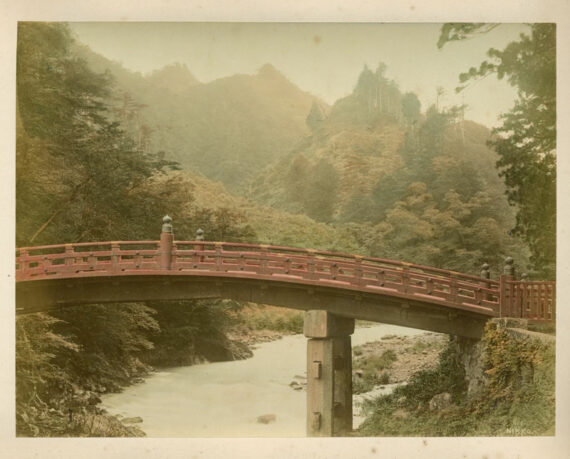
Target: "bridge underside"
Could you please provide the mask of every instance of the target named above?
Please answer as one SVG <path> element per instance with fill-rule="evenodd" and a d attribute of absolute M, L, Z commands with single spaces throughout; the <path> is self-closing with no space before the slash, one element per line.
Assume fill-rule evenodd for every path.
<path fill-rule="evenodd" d="M 492 317 L 468 311 L 455 310 L 436 304 L 373 293 L 360 293 L 335 287 L 309 287 L 288 282 L 246 279 L 178 276 L 159 276 L 87 277 L 82 278 L 41 280 L 16 283 L 16 313 L 20 314 L 52 310 L 79 304 L 181 300 L 219 298 L 273 305 L 302 310 L 323 310 L 340 317 L 385 323 L 478 339 L 481 335 L 486 321 Z"/>

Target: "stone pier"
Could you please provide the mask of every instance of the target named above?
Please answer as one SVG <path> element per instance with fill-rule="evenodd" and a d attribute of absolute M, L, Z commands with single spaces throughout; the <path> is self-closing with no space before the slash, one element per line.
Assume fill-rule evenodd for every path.
<path fill-rule="evenodd" d="M 307 349 L 307 436 L 344 436 L 352 430 L 352 368 L 351 335 L 354 331 L 354 320 L 333 315 L 324 310 L 312 310 L 305 313 L 304 334 L 308 338 Z"/>

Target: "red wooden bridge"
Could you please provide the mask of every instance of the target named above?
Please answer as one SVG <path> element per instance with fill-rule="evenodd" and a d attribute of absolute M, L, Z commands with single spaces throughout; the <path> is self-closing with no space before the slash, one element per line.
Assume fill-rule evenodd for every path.
<path fill-rule="evenodd" d="M 253 244 L 195 241 L 174 241 L 171 232 L 164 230 L 160 241 L 136 241 L 81 243 L 19 248 L 16 255 L 16 280 L 18 289 L 22 295 L 17 304 L 17 313 L 68 304 L 113 301 L 112 295 L 108 298 L 66 295 L 73 280 L 81 280 L 80 285 L 108 283 L 116 284 L 118 279 L 135 278 L 145 281 L 187 280 L 191 278 L 233 281 L 258 281 L 267 287 L 271 284 L 305 289 L 310 292 L 319 289 L 341 292 L 345 295 L 388 298 L 401 304 L 416 304 L 429 305 L 452 314 L 462 313 L 483 318 L 502 317 L 519 317 L 541 321 L 553 321 L 555 317 L 555 283 L 551 281 L 540 282 L 518 281 L 508 274 L 502 275 L 499 281 L 405 262 L 355 255 L 297 248 Z M 48 285 L 67 285 L 60 295 L 50 295 L 49 287 L 34 298 L 24 294 L 40 285 L 44 287 Z M 148 297 L 134 293 L 130 301 L 161 298 L 160 292 Z"/>
<path fill-rule="evenodd" d="M 498 281 L 489 279 L 488 267 L 484 265 L 481 277 L 397 261 L 339 253 L 277 246 L 203 241 L 174 241 L 170 217 L 165 217 L 160 241 L 98 242 L 19 248 L 16 255 L 16 314 L 50 310 L 75 304 L 211 298 L 225 298 L 306 310 L 304 332 L 308 338 L 307 357 L 307 431 L 310 436 L 343 435 L 352 429 L 351 335 L 354 329 L 354 319 L 362 319 L 452 334 L 465 338 L 480 338 L 486 321 L 496 317 L 519 317 L 541 321 L 555 321 L 555 283 L 514 280 L 512 259 L 507 259 L 504 273 Z"/>

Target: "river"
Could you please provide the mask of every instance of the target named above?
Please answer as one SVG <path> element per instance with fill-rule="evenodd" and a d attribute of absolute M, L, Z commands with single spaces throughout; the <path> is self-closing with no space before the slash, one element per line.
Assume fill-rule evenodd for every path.
<path fill-rule="evenodd" d="M 139 425 L 149 437 L 305 437 L 306 390 L 294 390 L 289 384 L 294 380 L 300 381 L 306 373 L 306 338 L 302 335 L 293 335 L 271 342 L 258 345 L 251 359 L 172 368 L 151 374 L 144 382 L 126 388 L 122 393 L 105 395 L 102 399 L 102 407 L 112 414 L 119 414 L 126 417 L 140 416 L 144 421 Z M 381 324 L 370 327 L 357 328 L 352 338 L 353 346 L 375 341 L 388 334 L 409 336 L 424 333 L 420 330 Z M 263 424 L 257 422 L 257 416 L 273 413 L 276 418 L 274 422 Z"/>

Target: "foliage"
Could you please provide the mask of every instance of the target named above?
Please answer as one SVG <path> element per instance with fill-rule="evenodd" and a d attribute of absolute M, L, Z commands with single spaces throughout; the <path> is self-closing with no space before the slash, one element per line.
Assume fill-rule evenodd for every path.
<path fill-rule="evenodd" d="M 102 386 L 107 390 L 115 391 L 129 383 L 133 377 L 145 374 L 149 369 L 140 359 L 141 355 L 153 347 L 152 336 L 159 332 L 159 325 L 153 316 L 156 312 L 143 304 L 131 303 L 111 305 L 87 305 L 67 308 L 56 314 L 58 318 L 64 321 L 64 325 L 57 327 L 56 331 L 67 339 L 78 344 L 81 350 L 80 358 L 75 358 L 67 352 L 58 353 L 57 362 L 66 373 L 77 384 L 94 390 Z"/>
<path fill-rule="evenodd" d="M 316 97 L 299 89 L 271 65 L 265 65 L 254 75 L 235 75 L 200 84 L 186 71 L 175 65 L 170 65 L 148 76 L 127 70 L 121 65 L 95 53 L 87 47 L 78 44 L 75 48 L 78 54 L 87 61 L 91 68 L 99 72 L 110 71 L 116 80 L 116 95 L 119 109 L 125 92 L 138 103 L 147 106 L 138 112 L 140 126 L 147 125 L 152 131 L 149 135 L 149 148 L 153 151 L 164 151 L 167 158 L 178 162 L 187 170 L 202 174 L 211 180 L 220 181 L 233 193 L 245 193 L 252 178 L 266 166 L 286 155 L 310 130 L 305 122 Z M 326 107 L 326 103 L 316 100 L 319 105 Z"/>
<path fill-rule="evenodd" d="M 353 368 L 361 371 L 353 373 L 353 393 L 358 394 L 368 392 L 376 386 L 380 384 L 388 384 L 390 379 L 390 375 L 387 371 L 397 359 L 397 356 L 393 350 L 386 350 L 380 355 L 370 355 L 362 356 L 362 351 L 360 347 L 355 347 L 353 351 L 356 358 L 353 363 Z"/>
<path fill-rule="evenodd" d="M 316 101 L 314 101 L 310 111 L 307 116 L 306 123 L 309 128 L 314 131 L 319 128 L 326 116 L 325 112 L 322 106 Z"/>
<path fill-rule="evenodd" d="M 495 323 L 487 323 L 484 339 L 486 350 L 484 362 L 489 383 L 487 403 L 492 406 L 498 403 L 511 402 L 530 402 L 532 398 L 539 396 L 545 398 L 553 397 L 554 379 L 554 349 L 542 343 L 538 340 L 531 340 L 519 341 L 511 339 L 506 329 L 497 327 Z M 541 370 L 542 385 L 534 389 L 535 371 L 544 364 L 549 366 L 548 371 Z M 552 401 L 545 400 L 546 404 L 552 407 Z"/>
<path fill-rule="evenodd" d="M 321 121 L 319 129 L 301 146 L 260 178 L 250 196 L 255 199 L 291 212 L 302 213 L 314 219 L 332 223 L 331 229 L 338 235 L 334 243 L 319 247 L 407 261 L 476 274 L 483 263 L 489 263 L 494 276 L 501 272 L 504 257 L 513 256 L 522 271 L 527 269 L 528 249 L 522 240 L 508 231 L 515 223 L 515 211 L 504 196 L 505 186 L 493 167 L 499 157 L 485 145 L 490 132 L 482 126 L 463 120 L 461 106 L 443 110 L 432 106 L 422 115 L 416 96 L 411 93 L 402 96 L 401 105 L 403 119 L 384 117 L 375 112 L 377 100 L 373 98 L 380 84 L 372 71 L 364 69 L 352 95 L 336 103 L 327 118 Z M 317 238 L 308 239 L 303 233 L 292 238 L 294 245 L 302 246 L 305 241 L 314 245 Z M 314 183 L 322 178 L 330 185 L 315 193 Z M 319 201 L 313 206 L 307 205 L 314 195 Z"/>
<path fill-rule="evenodd" d="M 234 322 L 233 313 L 241 308 L 240 304 L 234 301 L 218 300 L 198 300 L 196 301 L 182 301 L 152 302 L 148 304 L 156 313 L 155 318 L 161 330 L 152 337 L 153 347 L 152 351 L 145 353 L 144 360 L 155 367 L 164 367 L 188 365 L 204 360 L 215 361 L 232 360 L 237 357 L 232 354 L 230 342 L 225 334 L 230 326 Z"/>
<path fill-rule="evenodd" d="M 442 27 L 437 46 L 441 49 L 445 43 L 452 41 L 458 41 L 467 39 L 476 34 L 485 33 L 498 26 L 498 24 L 488 23 L 445 23 Z"/>
<path fill-rule="evenodd" d="M 488 51 L 489 60 L 482 62 L 478 68 L 473 67 L 467 72 L 460 75 L 460 91 L 472 80 L 494 74 L 500 79 L 506 77 L 509 83 L 518 89 L 518 99 L 511 111 L 502 116 L 503 124 L 494 130 L 495 137 L 489 142 L 499 154 L 497 165 L 500 175 L 505 178 L 509 203 L 518 206 L 515 232 L 522 235 L 530 247 L 535 268 L 550 276 L 554 276 L 556 229 L 556 30 L 555 24 L 531 24 L 531 35 L 521 34 L 519 41 L 512 42 L 502 51 L 493 48 Z M 445 24 L 437 46 L 441 47 L 448 41 L 462 39 L 489 29 L 489 24 Z"/>
<path fill-rule="evenodd" d="M 407 92 L 402 97 L 402 114 L 404 118 L 408 123 L 413 125 L 419 121 L 421 117 L 421 104 L 416 94 L 412 92 Z"/>
<path fill-rule="evenodd" d="M 555 409 L 554 392 L 555 372 L 554 346 L 543 344 L 536 340 L 523 340 L 511 338 L 505 329 L 499 329 L 491 323 L 486 327 L 483 339 L 485 344 L 484 362 L 489 383 L 478 397 L 467 400 L 465 375 L 458 361 L 458 347 L 452 342 L 441 354 L 438 369 L 416 373 L 406 385 L 397 387 L 392 394 L 380 397 L 366 405 L 368 416 L 360 429 L 361 434 L 376 436 L 513 436 L 550 435 L 554 433 Z M 436 394 L 451 393 L 453 403 L 450 407 L 440 410 L 429 409 L 429 402 Z"/>
<path fill-rule="evenodd" d="M 110 82 L 109 75 L 95 73 L 70 51 L 72 40 L 66 25 L 46 23 L 20 23 L 18 31 L 17 77 L 17 153 L 16 157 L 17 219 L 17 244 L 22 245 L 99 239 L 112 232 L 116 238 L 129 219 L 131 210 L 141 206 L 141 196 L 137 189 L 155 174 L 174 164 L 137 149 L 131 139 L 125 136 L 119 125 L 108 118 L 109 88 Z"/>
<path fill-rule="evenodd" d="M 304 314 L 300 312 L 295 312 L 291 311 L 286 313 L 276 314 L 272 311 L 252 315 L 246 322 L 253 330 L 271 330 L 299 334 L 303 332 L 304 318 Z"/>
<path fill-rule="evenodd" d="M 193 228 L 201 228 L 204 232 L 204 236 L 206 240 L 232 242 L 256 242 L 256 233 L 243 214 L 230 208 L 223 207 L 216 209 L 200 207 L 194 207 L 189 213 L 185 215 L 185 220 L 192 224 Z M 194 239 L 194 235 L 188 229 L 186 224 L 186 228 L 182 227 L 182 234 L 188 234 L 187 239 Z"/>
<path fill-rule="evenodd" d="M 316 164 L 312 164 L 301 155 L 296 157 L 292 163 L 286 178 L 286 190 L 291 200 L 296 201 L 301 205 L 301 209 L 310 217 L 318 221 L 328 222 L 332 219 L 335 208 L 335 194 L 338 188 L 339 177 L 335 168 L 324 158 L 319 160 Z"/>
<path fill-rule="evenodd" d="M 72 353 L 77 354 L 79 347 L 74 343 L 53 332 L 52 327 L 59 321 L 46 314 L 35 314 L 16 318 L 16 429 L 19 434 L 30 435 L 37 435 L 43 432 L 46 427 L 37 413 L 52 404 L 54 395 L 68 392 L 71 386 L 63 370 L 54 361 L 56 356 L 60 353 Z"/>
<path fill-rule="evenodd" d="M 463 367 L 459 359 L 458 351 L 454 341 L 450 340 L 447 347 L 445 347 L 440 356 L 438 367 L 434 370 L 423 370 L 413 375 L 408 384 L 397 389 L 397 395 L 406 397 L 406 406 L 410 408 L 417 408 L 417 404 L 426 404 L 434 396 L 443 392 L 450 392 L 454 401 L 459 402 L 464 398 L 466 389 L 465 372 Z"/>

